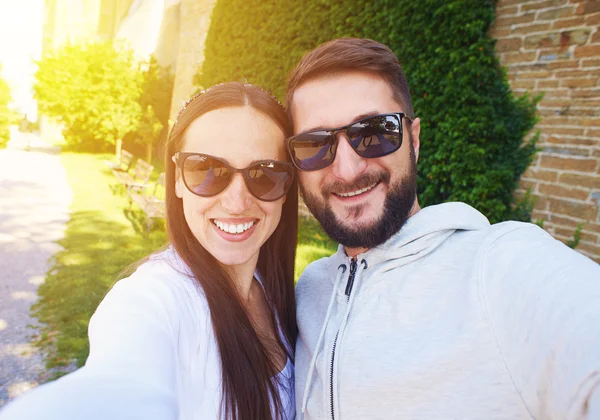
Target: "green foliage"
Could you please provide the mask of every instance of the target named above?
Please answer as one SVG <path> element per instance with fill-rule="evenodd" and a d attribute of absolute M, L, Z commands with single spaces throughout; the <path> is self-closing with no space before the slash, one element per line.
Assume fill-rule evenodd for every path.
<path fill-rule="evenodd" d="M 463 201 L 477 207 L 493 222 L 509 219 L 529 220 L 530 202 L 516 202 L 514 195 L 518 180 L 535 156 L 537 135 L 524 143 L 524 138 L 536 123 L 535 106 L 539 98 L 514 97 L 510 91 L 505 72 L 495 56 L 495 41 L 487 34 L 495 16 L 494 2 L 490 0 L 383 0 L 376 2 L 365 0 L 309 0 L 301 2 L 290 2 L 282 0 L 219 0 L 215 6 L 207 39 L 204 65 L 194 81 L 204 87 L 223 81 L 245 79 L 268 89 L 283 99 L 286 75 L 304 53 L 326 40 L 345 36 L 366 37 L 380 41 L 392 48 L 402 63 L 412 90 L 415 111 L 422 123 L 419 165 L 419 196 L 422 206 L 448 201 Z"/>
<path fill-rule="evenodd" d="M 581 239 L 581 232 L 583 227 L 583 223 L 578 223 L 573 235 L 573 238 L 567 241 L 566 245 L 573 249 L 574 249 L 578 246 Z"/>
<path fill-rule="evenodd" d="M 127 140 L 131 140 L 146 147 L 146 159 L 149 163 L 152 159 L 152 150 L 166 135 L 168 128 L 168 124 L 174 80 L 169 68 L 166 68 L 159 65 L 155 57 L 151 57 L 149 61 L 144 66 L 142 77 L 141 93 L 138 100 L 142 112 L 135 131 L 129 133 Z"/>
<path fill-rule="evenodd" d="M 94 42 L 85 44 L 70 44 L 44 55 L 39 62 L 34 89 L 40 112 L 50 117 L 54 117 L 64 124 L 64 135 L 67 145 L 76 150 L 95 151 L 106 151 L 127 133 L 135 129 L 142 114 L 141 108 L 137 100 L 140 96 L 142 87 L 142 76 L 132 52 L 110 42 Z"/>
<path fill-rule="evenodd" d="M 151 106 L 159 122 L 165 126 L 168 126 L 172 94 L 174 82 L 174 76 L 170 73 L 170 68 L 161 66 L 153 55 L 149 60 L 143 73 L 142 90 L 139 100 L 141 106 L 144 108 Z"/>
<path fill-rule="evenodd" d="M 7 83 L 0 77 L 0 148 L 4 148 L 8 142 L 10 138 L 10 134 L 9 127 L 14 121 L 14 113 L 9 109 L 8 105 L 11 101 L 10 89 Z M 1 72 L 1 65 L 0 70 Z"/>

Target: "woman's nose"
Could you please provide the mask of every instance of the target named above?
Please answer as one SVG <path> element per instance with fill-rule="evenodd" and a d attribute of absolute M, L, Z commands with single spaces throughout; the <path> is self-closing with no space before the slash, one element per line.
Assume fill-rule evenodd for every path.
<path fill-rule="evenodd" d="M 253 196 L 248 190 L 242 174 L 236 172 L 233 176 L 227 188 L 220 194 L 221 203 L 224 209 L 231 214 L 242 214 L 252 206 Z"/>

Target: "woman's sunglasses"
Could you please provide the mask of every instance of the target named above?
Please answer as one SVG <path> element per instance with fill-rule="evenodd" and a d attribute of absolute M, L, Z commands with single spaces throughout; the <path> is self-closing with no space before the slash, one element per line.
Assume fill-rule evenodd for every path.
<path fill-rule="evenodd" d="M 184 183 L 188 190 L 194 194 L 203 197 L 209 197 L 217 195 L 226 189 L 235 173 L 242 173 L 246 186 L 252 195 L 263 201 L 276 201 L 285 195 L 291 185 L 294 175 L 294 166 L 288 162 L 269 160 L 257 162 L 243 169 L 234 168 L 224 160 L 213 156 L 199 153 L 190 153 L 178 152 L 173 155 L 173 160 L 181 172 Z"/>
<path fill-rule="evenodd" d="M 299 134 L 287 139 L 287 146 L 293 162 L 298 169 L 305 171 L 314 171 L 322 169 L 328 166 L 334 161 L 338 143 L 338 133 L 345 133 L 351 146 L 358 155 L 365 158 L 378 158 L 393 153 L 401 147 L 403 134 L 402 119 L 413 120 L 402 113 L 394 113 L 373 116 L 364 118 L 342 127 L 331 129 L 320 129 Z"/>

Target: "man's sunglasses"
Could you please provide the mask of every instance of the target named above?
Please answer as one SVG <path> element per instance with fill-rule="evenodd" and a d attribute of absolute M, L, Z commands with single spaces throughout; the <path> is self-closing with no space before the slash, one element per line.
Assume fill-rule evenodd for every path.
<path fill-rule="evenodd" d="M 403 134 L 402 119 L 413 120 L 402 113 L 394 113 L 373 116 L 364 118 L 342 127 L 330 129 L 320 129 L 298 134 L 287 139 L 287 146 L 293 162 L 298 169 L 305 171 L 314 171 L 322 169 L 328 166 L 334 161 L 338 143 L 338 133 L 345 133 L 351 146 L 358 155 L 365 158 L 378 158 L 393 153 L 401 147 Z"/>
<path fill-rule="evenodd" d="M 178 152 L 173 155 L 173 160 L 181 172 L 184 183 L 188 190 L 194 194 L 203 197 L 209 197 L 217 195 L 226 189 L 235 173 L 242 173 L 248 191 L 257 198 L 263 201 L 276 201 L 285 195 L 292 183 L 294 175 L 294 166 L 288 162 L 270 160 L 260 161 L 242 169 L 236 169 L 224 160 L 213 156 L 199 153 L 190 153 Z"/>

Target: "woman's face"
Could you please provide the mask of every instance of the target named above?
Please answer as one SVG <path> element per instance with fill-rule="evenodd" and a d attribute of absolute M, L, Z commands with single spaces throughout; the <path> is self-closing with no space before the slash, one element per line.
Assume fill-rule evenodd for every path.
<path fill-rule="evenodd" d="M 178 170 L 176 184 L 176 195 L 182 199 L 185 219 L 192 232 L 200 244 L 224 266 L 236 266 L 248 263 L 256 265 L 260 249 L 274 231 L 279 223 L 285 196 L 273 202 L 262 201 L 255 197 L 247 190 L 242 173 L 234 174 L 225 190 L 213 197 L 200 197 L 190 192 L 185 185 Z M 221 108 L 202 115 L 192 122 L 185 132 L 181 152 L 197 152 L 220 158 L 226 161 L 234 168 L 245 168 L 257 161 L 268 160 L 286 160 L 284 145 L 284 133 L 272 119 L 249 106 Z"/>

